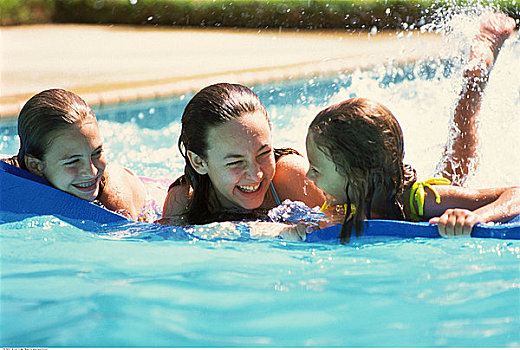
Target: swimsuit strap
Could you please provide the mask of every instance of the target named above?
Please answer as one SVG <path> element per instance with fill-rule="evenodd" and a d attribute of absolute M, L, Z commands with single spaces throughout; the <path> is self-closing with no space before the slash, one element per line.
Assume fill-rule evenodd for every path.
<path fill-rule="evenodd" d="M 293 154 L 301 156 L 301 155 L 297 150 L 287 147 L 285 148 L 275 148 L 274 151 L 275 160 L 276 162 L 281 158 L 284 156 L 288 155 Z"/>
<path fill-rule="evenodd" d="M 294 154 L 302 156 L 299 152 L 294 149 L 290 148 L 275 148 L 274 150 L 275 162 L 276 162 L 281 158 L 287 155 Z M 281 202 L 277 193 L 274 186 L 273 182 L 271 182 L 270 185 L 270 190 L 277 205 L 281 205 Z"/>
<path fill-rule="evenodd" d="M 440 203 L 441 199 L 438 191 L 431 185 L 449 185 L 450 181 L 444 178 L 430 178 L 424 181 L 418 181 L 413 184 L 411 188 L 410 197 L 410 203 L 411 219 L 414 221 L 421 221 L 421 218 L 424 213 L 424 209 L 425 187 L 431 190 L 434 194 L 436 199 L 436 203 Z M 415 209 L 414 200 L 417 205 L 418 210 Z"/>
<path fill-rule="evenodd" d="M 281 202 L 272 182 L 270 184 L 270 189 L 276 204 L 279 205 L 281 205 Z"/>

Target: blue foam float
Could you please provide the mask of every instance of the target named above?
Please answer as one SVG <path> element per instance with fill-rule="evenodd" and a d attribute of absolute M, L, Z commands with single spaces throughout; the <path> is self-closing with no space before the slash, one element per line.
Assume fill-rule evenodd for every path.
<path fill-rule="evenodd" d="M 24 170 L 1 161 L 0 162 L 0 220 L 4 221 L 11 221 L 12 213 L 28 217 L 44 215 L 53 215 L 68 221 L 68 219 L 81 221 L 86 220 L 101 224 L 106 224 L 129 221 L 126 217 L 54 188 L 43 178 Z"/>

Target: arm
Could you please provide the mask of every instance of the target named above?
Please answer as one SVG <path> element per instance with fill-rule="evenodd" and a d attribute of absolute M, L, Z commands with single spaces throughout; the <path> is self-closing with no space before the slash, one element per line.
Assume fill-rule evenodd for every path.
<path fill-rule="evenodd" d="M 444 177 L 451 180 L 454 185 L 463 185 L 468 174 L 476 169 L 477 163 L 477 149 L 478 143 L 476 118 L 480 110 L 483 94 L 493 65 L 505 40 L 509 37 L 515 27 L 515 21 L 503 14 L 497 13 L 482 19 L 480 30 L 472 45 L 469 62 L 463 73 L 464 79 L 464 85 L 454 112 L 449 133 L 450 139 L 446 145 L 441 163 L 438 167 L 438 171 Z"/>
<path fill-rule="evenodd" d="M 216 222 L 197 226 L 197 231 L 202 233 L 205 239 L 225 238 L 238 237 L 257 239 L 276 239 L 280 238 L 291 241 L 301 241 L 305 240 L 307 234 L 317 229 L 317 226 L 302 224 L 288 224 L 273 222 L 250 221 L 246 222 L 227 222 Z"/>
<path fill-rule="evenodd" d="M 325 200 L 325 197 L 322 191 L 314 185 L 311 181 L 306 178 L 306 173 L 309 167 L 308 163 L 304 157 L 294 154 L 293 154 L 282 157 L 276 164 L 276 171 L 273 183 L 281 201 L 288 199 L 292 201 L 301 201 L 311 208 L 322 205 Z"/>
<path fill-rule="evenodd" d="M 425 219 L 430 219 L 430 223 L 435 224 L 437 222 L 440 236 L 470 235 L 473 227 L 476 223 L 497 222 L 506 222 L 520 214 L 520 187 L 497 188 L 491 189 L 469 189 L 453 186 L 434 186 L 442 198 L 440 203 L 436 203 L 434 194 L 427 188 L 426 192 L 424 210 L 424 215 Z"/>

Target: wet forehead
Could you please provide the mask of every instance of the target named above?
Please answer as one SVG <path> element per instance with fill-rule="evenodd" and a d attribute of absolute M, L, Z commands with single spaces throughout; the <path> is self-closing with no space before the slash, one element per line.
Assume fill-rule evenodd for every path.
<path fill-rule="evenodd" d="M 326 156 L 317 146 L 312 136 L 313 135 L 309 133 L 307 136 L 306 141 L 306 147 L 308 159 L 311 164 L 315 166 L 318 166 L 322 164 L 324 159 L 326 158 Z"/>
<path fill-rule="evenodd" d="M 103 146 L 103 140 L 96 121 L 88 119 L 77 125 L 73 125 L 64 129 L 57 131 L 53 136 L 46 153 L 46 158 L 50 157 L 59 158 L 64 158 L 85 153 L 89 153 L 93 150 Z"/>
<path fill-rule="evenodd" d="M 250 152 L 256 152 L 266 146 L 271 147 L 271 131 L 267 119 L 262 115 L 257 115 L 253 113 L 236 119 L 230 120 L 218 126 L 211 129 L 208 134 L 208 156 L 212 155 L 221 158 L 232 156 L 246 155 Z"/>

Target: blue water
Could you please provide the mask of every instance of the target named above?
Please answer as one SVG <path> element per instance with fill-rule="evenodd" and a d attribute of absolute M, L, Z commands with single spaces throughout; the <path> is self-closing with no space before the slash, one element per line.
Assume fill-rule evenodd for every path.
<path fill-rule="evenodd" d="M 149 241 L 144 239 L 111 237 L 84 232 L 53 217 L 40 217 L 4 225 L 2 233 L 2 346 L 350 346 L 519 346 L 519 278 L 520 244 L 513 241 L 467 239 L 445 240 L 406 240 L 391 238 L 365 239 L 348 246 L 271 241 L 242 241 L 231 239 L 206 241 L 194 238 Z"/>
<path fill-rule="evenodd" d="M 404 239 L 388 237 L 365 237 L 348 245 L 243 239 L 237 235 L 223 235 L 204 227 L 188 233 L 142 224 L 103 226 L 92 231 L 51 216 L 38 216 L 1 224 L 0 346 L 40 347 L 163 346 L 275 346 L 428 347 L 520 347 L 520 241 L 483 239 Z M 254 86 L 272 117 L 275 146 L 293 146 L 304 152 L 304 136 L 310 121 L 322 107 L 355 95 L 374 98 L 388 105 L 400 121 L 405 133 L 407 160 L 424 176 L 432 175 L 446 138 L 450 114 L 460 86 L 460 70 L 463 63 L 456 59 L 432 60 L 402 66 L 384 65 L 368 71 L 342 72 L 332 76 Z M 184 167 L 176 149 L 180 115 L 191 94 L 165 99 L 96 108 L 110 161 L 127 166 L 140 175 L 158 178 L 176 178 Z M 469 182 L 475 186 L 520 185 L 517 141 L 520 119 L 520 81 L 510 78 L 518 75 L 520 56 L 518 39 L 513 39 L 503 51 L 491 76 L 481 116 L 481 165 Z M 0 154 L 16 154 L 18 147 L 15 123 L 3 120 L 0 126 Z"/>

